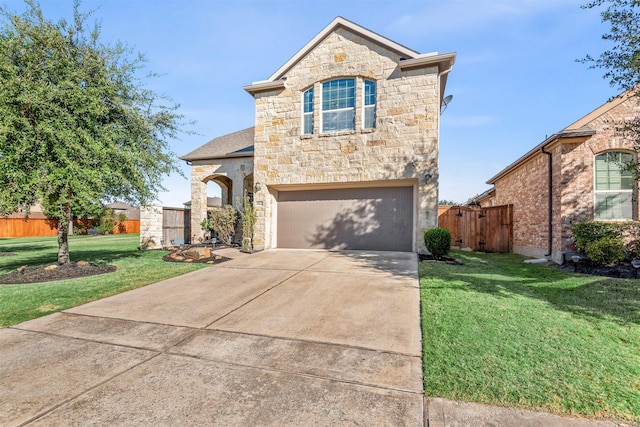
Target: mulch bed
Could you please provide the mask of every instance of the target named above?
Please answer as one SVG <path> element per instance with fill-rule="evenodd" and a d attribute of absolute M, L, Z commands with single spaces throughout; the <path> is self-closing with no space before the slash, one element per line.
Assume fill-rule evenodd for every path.
<path fill-rule="evenodd" d="M 445 256 L 443 257 L 434 257 L 433 255 L 427 254 L 420 254 L 419 252 L 418 257 L 420 261 L 443 262 L 448 264 L 459 265 L 463 265 L 463 262 L 461 260 L 454 258 Z"/>
<path fill-rule="evenodd" d="M 634 279 L 636 273 L 635 268 L 629 263 L 622 263 L 612 266 L 598 266 L 593 264 L 587 260 L 583 260 L 578 263 L 577 270 L 573 262 L 567 262 L 561 266 L 554 263 L 549 263 L 550 265 L 567 272 L 576 272 L 582 274 L 619 278 L 626 278 Z"/>
<path fill-rule="evenodd" d="M 34 266 L 27 266 L 6 274 L 0 275 L 0 285 L 15 284 L 23 284 L 40 283 L 73 278 L 84 277 L 108 273 L 116 271 L 117 267 L 113 265 L 90 263 L 78 265 L 78 263 L 71 263 L 64 265 L 50 264 Z M 57 265 L 57 268 L 49 270 L 44 269 L 52 265 Z"/>
<path fill-rule="evenodd" d="M 13 256 L 17 255 L 17 254 L 9 252 L 0 252 L 0 257 L 3 256 Z"/>
<path fill-rule="evenodd" d="M 172 251 L 161 259 L 167 262 L 190 263 L 203 263 L 212 265 L 221 263 L 230 260 L 230 258 L 215 254 L 215 251 L 224 248 L 228 248 L 229 246 L 222 244 L 213 245 L 202 243 L 204 244 L 182 245 L 182 248 L 175 247 L 173 248 L 167 248 Z M 190 255 L 190 253 L 196 254 L 198 255 Z M 207 254 L 210 256 L 203 256 Z"/>

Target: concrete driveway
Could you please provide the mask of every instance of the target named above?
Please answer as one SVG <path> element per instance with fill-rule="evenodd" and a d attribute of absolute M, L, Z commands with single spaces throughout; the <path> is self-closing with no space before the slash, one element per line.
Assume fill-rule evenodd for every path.
<path fill-rule="evenodd" d="M 0 425 L 172 425 L 395 425 L 423 425 L 423 406 L 417 258 L 413 253 L 273 250 L 249 255 L 228 251 L 231 261 L 62 312 L 0 330 Z"/>

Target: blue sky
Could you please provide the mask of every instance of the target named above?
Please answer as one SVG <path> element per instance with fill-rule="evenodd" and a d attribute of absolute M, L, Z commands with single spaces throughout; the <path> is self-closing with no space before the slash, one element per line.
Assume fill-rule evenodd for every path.
<path fill-rule="evenodd" d="M 589 54 L 595 56 L 608 47 L 600 38 L 607 30 L 596 10 L 584 10 L 579 7 L 586 1 L 562 0 L 524 0 L 320 1 L 250 0 L 238 1 L 198 0 L 84 0 L 83 10 L 95 9 L 94 18 L 102 21 L 103 41 L 121 40 L 147 56 L 149 70 L 163 75 L 147 81 L 147 86 L 178 101 L 187 120 L 198 122 L 190 128 L 198 135 L 184 135 L 171 146 L 177 157 L 186 154 L 214 137 L 253 126 L 254 100 L 241 87 L 267 78 L 336 17 L 341 16 L 419 52 L 457 52 L 456 64 L 449 76 L 446 93 L 453 95 L 453 100 L 442 116 L 440 146 L 440 198 L 460 202 L 488 189 L 487 180 L 550 135 L 562 129 L 618 94 L 602 77 L 602 70 L 593 70 L 575 60 Z M 178 206 L 190 199 L 189 167 L 180 160 L 186 179 L 174 174 L 162 183 L 170 191 L 159 193 L 159 204 Z M 50 19 L 70 15 L 72 0 L 42 0 L 43 11 Z M 24 7 L 19 0 L 0 0 L 8 9 L 19 10 Z"/>

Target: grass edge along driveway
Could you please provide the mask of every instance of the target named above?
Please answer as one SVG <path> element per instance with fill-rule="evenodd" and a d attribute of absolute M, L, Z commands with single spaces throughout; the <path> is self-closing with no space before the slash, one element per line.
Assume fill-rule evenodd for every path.
<path fill-rule="evenodd" d="M 209 266 L 205 264 L 188 264 L 164 262 L 161 258 L 167 251 L 139 251 L 139 234 L 122 235 L 90 236 L 70 236 L 70 253 L 72 261 L 84 261 L 116 265 L 118 271 L 106 274 L 66 280 L 34 284 L 8 285 L 0 285 L 0 327 L 5 327 L 73 307 L 109 296 Z M 0 257 L 0 274 L 6 273 L 23 265 L 37 265 L 57 262 L 57 244 L 56 237 L 39 238 L 10 238 L 0 239 L 0 252 L 11 252 L 17 255 Z"/>
<path fill-rule="evenodd" d="M 524 257 L 512 254 L 487 254 L 453 251 L 452 255 L 465 262 L 462 266 L 428 262 L 420 262 L 420 273 L 425 395 L 510 407 L 540 410 L 565 415 L 620 419 L 640 423 L 640 280 L 617 279 L 566 273 L 546 265 L 523 264 Z"/>

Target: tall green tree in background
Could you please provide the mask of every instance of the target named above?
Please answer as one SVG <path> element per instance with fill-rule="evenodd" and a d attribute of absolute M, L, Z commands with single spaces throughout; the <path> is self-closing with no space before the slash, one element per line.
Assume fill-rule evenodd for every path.
<path fill-rule="evenodd" d="M 151 203 L 161 188 L 162 176 L 178 170 L 168 143 L 178 135 L 183 118 L 172 101 L 158 95 L 144 86 L 140 76 L 144 68 L 144 58 L 120 42 L 107 46 L 100 41 L 100 28 L 99 24 L 86 25 L 91 13 L 81 13 L 79 0 L 73 4 L 73 22 L 47 20 L 36 0 L 26 0 L 27 11 L 18 15 L 0 6 L 0 137 L 0 215 L 7 215 L 20 210 L 27 212 L 36 201 L 40 202 L 47 217 L 58 220 L 58 264 L 70 263 L 68 243 L 69 224 L 73 216 L 93 215 L 100 211 L 104 203 L 118 199 L 135 204 Z"/>
<path fill-rule="evenodd" d="M 590 64 L 592 68 L 599 68 L 605 70 L 604 78 L 608 79 L 611 85 L 622 91 L 626 91 L 630 89 L 635 89 L 640 82 L 640 0 L 596 0 L 583 6 L 586 9 L 603 8 L 600 13 L 603 23 L 610 25 L 610 31 L 602 35 L 602 39 L 611 43 L 611 48 L 596 57 L 588 55 L 581 61 Z"/>
<path fill-rule="evenodd" d="M 600 13 L 603 23 L 610 25 L 609 32 L 602 35 L 602 39 L 610 43 L 610 48 L 596 57 L 588 55 L 580 61 L 589 64 L 591 68 L 604 69 L 604 78 L 608 79 L 611 85 L 621 92 L 621 96 L 632 95 L 640 104 L 640 0 L 595 0 L 582 7 L 586 9 L 601 9 Z M 633 117 L 629 117 L 620 123 L 613 123 L 619 135 L 632 142 L 634 151 L 640 154 L 640 118 L 637 114 Z M 636 180 L 640 180 L 640 163 L 637 159 L 624 166 L 633 173 Z"/>

